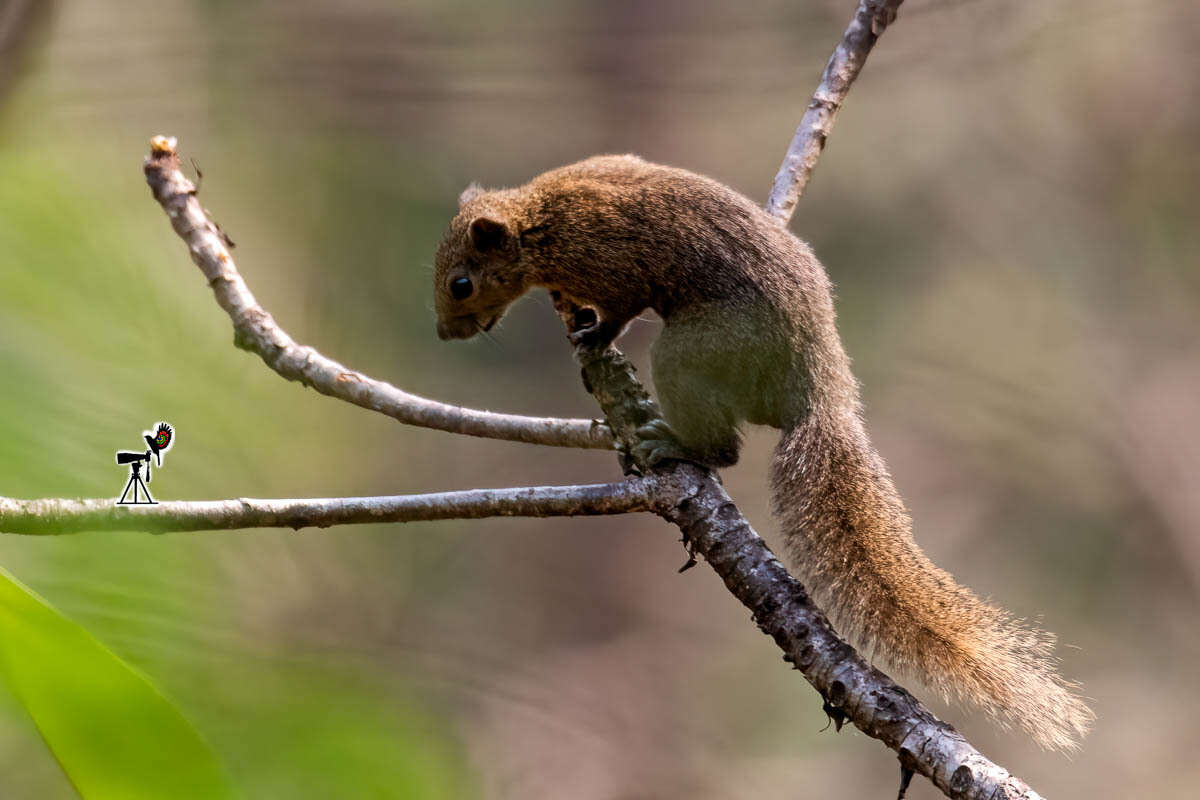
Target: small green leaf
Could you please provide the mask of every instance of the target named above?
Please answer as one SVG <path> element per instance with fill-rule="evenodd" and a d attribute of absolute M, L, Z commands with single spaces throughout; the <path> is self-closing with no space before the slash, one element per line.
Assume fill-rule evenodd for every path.
<path fill-rule="evenodd" d="M 29 713 L 51 751 L 84 800 L 159 798 L 228 798 L 234 796 L 227 775 L 209 747 L 169 701 L 139 671 L 122 661 L 81 627 L 67 619 L 5 571 L 0 568 L 0 673 L 8 687 Z"/>

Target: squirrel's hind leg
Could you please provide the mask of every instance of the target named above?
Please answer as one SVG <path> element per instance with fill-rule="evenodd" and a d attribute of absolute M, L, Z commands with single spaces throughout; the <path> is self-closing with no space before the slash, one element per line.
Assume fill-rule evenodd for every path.
<path fill-rule="evenodd" d="M 741 441 L 733 406 L 721 381 L 714 379 L 711 369 L 713 363 L 705 358 L 706 354 L 689 345 L 686 332 L 678 327 L 665 329 L 652 348 L 652 372 L 658 396 L 673 442 L 687 454 L 686 458 L 713 467 L 731 466 L 737 462 Z"/>

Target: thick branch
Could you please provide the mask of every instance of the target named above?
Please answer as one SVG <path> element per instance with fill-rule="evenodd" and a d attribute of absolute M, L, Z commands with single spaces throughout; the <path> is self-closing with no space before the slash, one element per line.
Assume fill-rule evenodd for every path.
<path fill-rule="evenodd" d="M 802 118 L 776 177 L 768 200 L 767 211 L 785 223 L 789 220 L 819 158 L 837 114 L 876 41 L 890 23 L 894 21 L 902 0 L 860 0 L 855 15 L 825 67 L 819 84 Z"/>
<path fill-rule="evenodd" d="M 970 800 L 1032 800 L 1039 797 L 1032 789 L 978 752 L 954 728 L 936 717 L 908 692 L 870 664 L 834 632 L 828 620 L 743 517 L 712 472 L 692 464 L 673 462 L 666 468 L 652 471 L 660 482 L 658 514 L 680 527 L 691 549 L 715 570 L 731 593 L 749 609 L 759 628 L 772 637 L 784 653 L 784 659 L 795 666 L 825 699 L 827 711 L 840 725 L 845 718 L 898 753 L 901 766 L 926 776 L 949 797 Z M 613 347 L 602 353 L 579 351 L 585 384 L 601 405 L 622 449 L 636 443 L 636 429 L 660 413 L 636 378 L 629 361 Z"/>
<path fill-rule="evenodd" d="M 154 196 L 166 212 L 176 233 L 181 237 L 212 288 L 217 301 L 233 320 L 236 346 L 257 353 L 276 372 L 325 394 L 386 415 L 408 424 L 474 436 L 557 446 L 605 449 L 612 447 L 608 429 L 598 421 L 530 417 L 492 413 L 445 404 L 408 393 L 390 384 L 370 378 L 295 342 L 258 303 L 237 270 L 229 251 L 229 241 L 196 200 L 196 186 L 182 174 L 173 139 L 159 136 L 152 141 L 152 151 L 145 161 L 145 176 Z"/>
<path fill-rule="evenodd" d="M 0 533 L 52 535 L 93 531 L 135 531 L 155 533 L 276 527 L 301 528 L 353 524 L 455 519 L 474 519 L 499 516 L 541 517 L 607 515 L 653 511 L 655 483 L 651 479 L 638 478 L 607 484 L 489 489 L 397 496 L 319 499 L 244 499 L 213 501 L 177 501 L 146 505 L 115 506 L 112 499 L 49 499 L 27 500 L 0 498 Z"/>

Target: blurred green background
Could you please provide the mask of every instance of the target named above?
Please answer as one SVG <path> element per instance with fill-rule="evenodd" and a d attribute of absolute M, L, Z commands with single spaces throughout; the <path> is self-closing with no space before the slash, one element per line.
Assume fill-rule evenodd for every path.
<path fill-rule="evenodd" d="M 614 479 L 612 456 L 469 439 L 409 428 L 289 384 L 231 344 L 231 327 L 143 184 L 140 162 L 152 134 L 173 134 L 205 173 L 200 197 L 238 244 L 235 255 L 250 286 L 292 336 L 353 367 L 417 393 L 486 409 L 573 416 L 594 415 L 546 297 L 526 299 L 488 340 L 445 345 L 434 337 L 429 280 L 433 250 L 466 182 L 500 187 L 597 152 L 631 152 L 710 174 L 761 200 L 854 1 L 419 2 L 7 0 L 0 12 L 0 495 L 116 497 L 127 476 L 111 459 L 158 418 L 177 425 L 179 442 L 150 488 L 163 499 L 331 496 Z M 1060 634 L 1064 673 L 1083 682 L 1100 720 L 1079 756 L 1051 755 L 910 685 L 984 751 L 1050 797 L 1182 796 L 1199 781 L 1200 592 L 1200 6 L 1186 0 L 910 1 L 871 57 L 793 221 L 837 283 L 842 334 L 863 382 L 872 432 L 914 514 L 918 539 L 933 558 L 979 592 Z M 898 769 L 888 751 L 852 730 L 826 733 L 818 699 L 705 568 L 674 575 L 684 557 L 674 530 L 646 517 L 595 520 L 498 520 L 306 531 L 0 538 L 0 563 L 158 683 L 213 745 L 248 798 L 463 798 L 891 797 Z M 0 702 L 0 794 L 15 798 L 72 797 L 71 789 L 20 708 Z M 726 485 L 754 524 L 775 543 L 764 487 L 773 431 L 756 430 Z M 643 365 L 656 322 L 633 327 L 623 345 Z M 909 797 L 938 797 L 928 782 L 915 782 Z"/>

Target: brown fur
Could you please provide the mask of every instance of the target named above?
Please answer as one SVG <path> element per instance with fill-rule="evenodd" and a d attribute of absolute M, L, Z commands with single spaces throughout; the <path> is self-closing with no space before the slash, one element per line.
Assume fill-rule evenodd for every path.
<path fill-rule="evenodd" d="M 664 415 L 679 443 L 699 462 L 721 467 L 737 461 L 740 422 L 771 425 L 783 431 L 772 467 L 773 504 L 806 585 L 846 632 L 898 669 L 918 676 L 934 689 L 977 704 L 1003 722 L 1017 722 L 1043 747 L 1071 749 L 1094 715 L 1055 670 L 1051 635 L 1025 626 L 962 587 L 927 559 L 912 538 L 909 517 L 861 421 L 858 387 L 837 334 L 829 278 L 809 248 L 755 204 L 716 181 L 628 156 L 601 156 L 545 173 L 519 189 L 492 191 L 469 188 L 438 252 L 434 279 L 439 332 L 443 338 L 465 338 L 490 327 L 527 289 L 541 286 L 597 311 L 599 322 L 585 333 L 593 345 L 612 341 L 637 314 L 653 308 L 666 323 L 652 350 L 653 373 Z M 471 296 L 455 300 L 449 284 L 462 276 L 471 281 Z"/>

